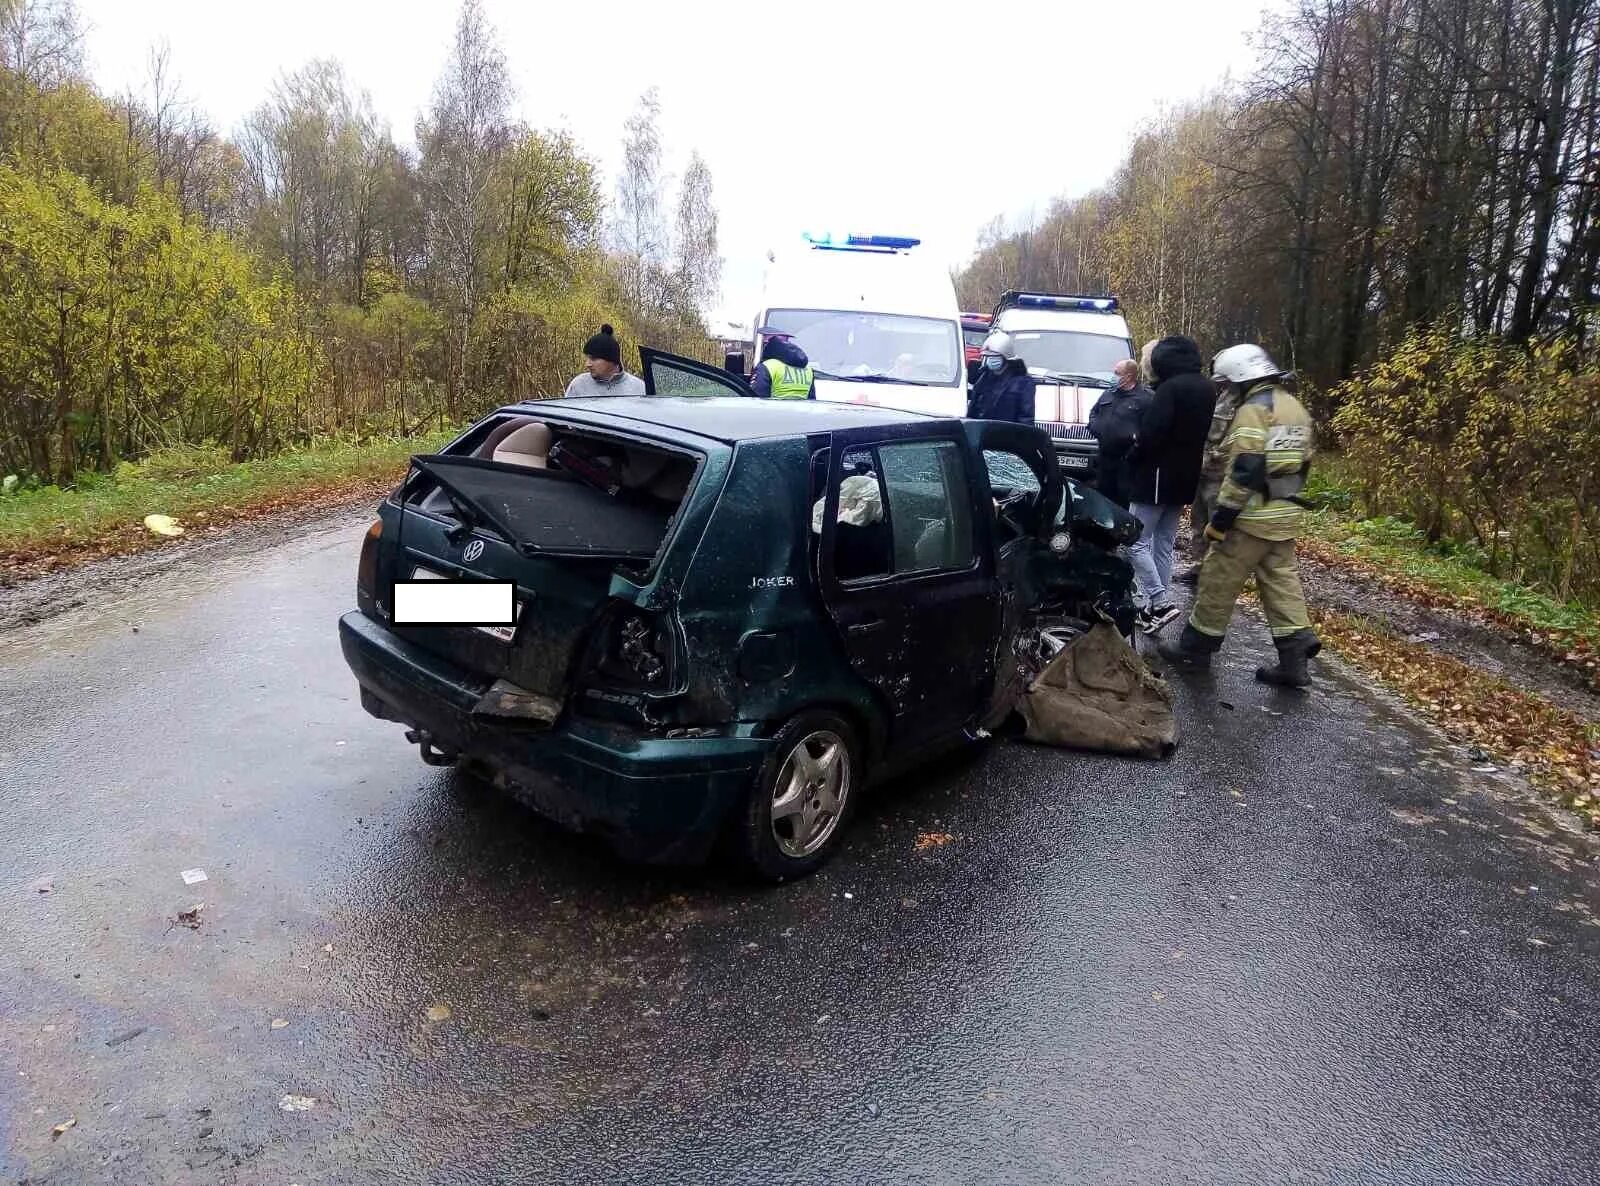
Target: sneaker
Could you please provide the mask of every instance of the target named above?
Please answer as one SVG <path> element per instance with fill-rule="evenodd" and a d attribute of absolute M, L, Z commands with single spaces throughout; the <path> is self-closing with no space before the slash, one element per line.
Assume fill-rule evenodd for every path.
<path fill-rule="evenodd" d="M 1180 610 L 1169 602 L 1160 605 L 1148 607 L 1140 612 L 1137 619 L 1140 629 L 1149 634 L 1153 634 L 1180 616 Z"/>

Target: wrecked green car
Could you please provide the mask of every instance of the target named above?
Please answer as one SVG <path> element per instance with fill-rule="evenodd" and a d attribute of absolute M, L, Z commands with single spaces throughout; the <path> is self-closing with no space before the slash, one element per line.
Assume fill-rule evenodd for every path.
<path fill-rule="evenodd" d="M 779 881 L 810 873 L 833 852 L 865 788 L 982 736 L 1013 712 L 1024 633 L 1042 624 L 1108 619 L 1132 634 L 1131 571 L 1114 549 L 1137 535 L 1138 523 L 1095 493 L 1059 476 L 1049 436 L 1030 426 L 944 419 L 858 404 L 750 399 L 732 376 L 698 363 L 644 350 L 647 398 L 530 401 L 495 411 L 437 454 L 415 458 L 405 481 L 383 502 L 361 550 L 356 609 L 339 620 L 342 648 L 369 714 L 404 725 L 428 762 L 464 765 L 566 827 L 602 836 L 628 858 L 695 863 L 723 842 L 759 875 Z M 425 582 L 443 582 L 467 599 L 505 591 L 507 615 L 490 622 L 404 612 Z"/>

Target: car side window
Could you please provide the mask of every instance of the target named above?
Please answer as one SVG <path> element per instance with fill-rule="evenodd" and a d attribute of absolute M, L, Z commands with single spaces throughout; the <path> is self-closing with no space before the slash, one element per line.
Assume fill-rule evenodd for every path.
<path fill-rule="evenodd" d="M 878 461 L 872 449 L 851 449 L 843 455 L 834 543 L 834 574 L 841 581 L 858 581 L 890 575 L 894 570 L 891 537 Z M 814 529 L 820 532 L 821 500 L 814 509 Z"/>
<path fill-rule="evenodd" d="M 728 374 L 712 375 L 674 364 L 670 360 L 651 358 L 645 366 L 653 394 L 660 396 L 727 396 L 733 394 L 748 394 L 747 390 L 739 392 L 730 391 L 729 383 L 739 384 L 739 377 Z"/>
<path fill-rule="evenodd" d="M 884 481 L 892 541 L 895 574 L 967 569 L 975 559 L 969 492 L 962 452 L 956 441 L 902 441 L 881 445 L 877 451 Z"/>

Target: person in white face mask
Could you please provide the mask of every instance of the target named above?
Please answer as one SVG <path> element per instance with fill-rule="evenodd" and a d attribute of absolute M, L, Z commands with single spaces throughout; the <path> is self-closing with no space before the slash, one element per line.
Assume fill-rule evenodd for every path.
<path fill-rule="evenodd" d="M 1018 357 L 1014 338 L 1006 332 L 999 331 L 989 334 L 982 348 L 979 376 L 969 391 L 967 416 L 971 418 L 1026 423 L 1034 423 L 1036 382 L 1027 370 L 1025 361 Z"/>

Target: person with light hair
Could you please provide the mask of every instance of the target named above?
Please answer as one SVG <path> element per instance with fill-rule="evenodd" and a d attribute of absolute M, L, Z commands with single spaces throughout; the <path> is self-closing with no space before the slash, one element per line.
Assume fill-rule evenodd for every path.
<path fill-rule="evenodd" d="M 1138 368 L 1140 380 L 1145 386 L 1153 389 L 1156 381 L 1152 365 L 1152 355 L 1160 339 L 1151 339 L 1145 343 L 1141 350 Z"/>

